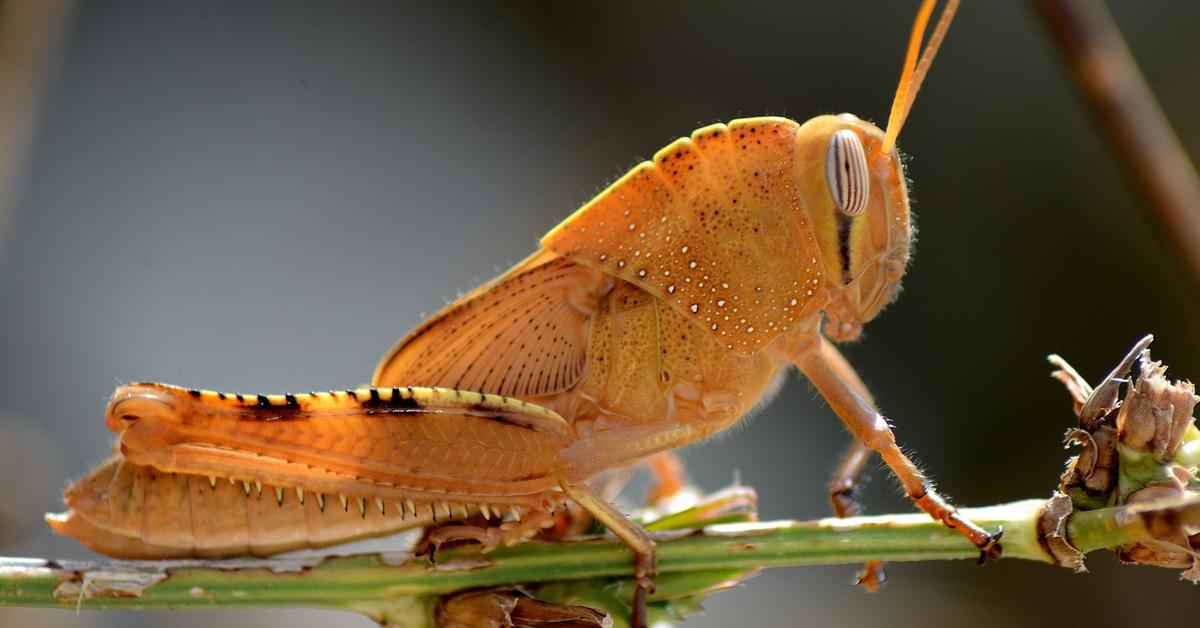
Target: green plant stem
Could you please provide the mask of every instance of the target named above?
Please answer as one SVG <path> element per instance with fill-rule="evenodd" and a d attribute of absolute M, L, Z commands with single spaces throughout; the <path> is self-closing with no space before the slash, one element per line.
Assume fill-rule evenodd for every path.
<path fill-rule="evenodd" d="M 1075 513 L 1068 525 L 1068 534 L 1074 547 L 1084 554 L 1095 550 L 1131 544 L 1140 539 L 1139 531 L 1121 516 L 1123 509 L 1111 508 Z"/>
<path fill-rule="evenodd" d="M 389 606 L 409 596 L 434 596 L 469 588 L 525 583 L 631 575 L 630 552 L 615 541 L 601 539 L 554 544 L 529 542 L 483 555 L 465 548 L 440 554 L 437 566 L 409 556 L 372 554 L 311 559 L 147 562 L 51 563 L 38 559 L 0 559 L 0 606 L 115 608 L 193 608 L 275 606 L 327 607 L 371 613 L 372 608 Z M 977 558 L 978 551 L 957 534 L 919 514 L 801 522 L 777 522 L 712 526 L 699 533 L 667 533 L 659 537 L 658 558 L 662 576 L 693 572 L 820 564 L 858 563 L 870 559 L 897 561 Z M 964 512 L 967 516 L 990 529 L 1004 525 L 1005 557 L 1052 562 L 1037 540 L 1037 522 L 1043 500 L 1030 500 Z M 1073 532 L 1101 545 L 1107 537 L 1123 543 L 1129 536 L 1102 517 L 1093 516 Z"/>

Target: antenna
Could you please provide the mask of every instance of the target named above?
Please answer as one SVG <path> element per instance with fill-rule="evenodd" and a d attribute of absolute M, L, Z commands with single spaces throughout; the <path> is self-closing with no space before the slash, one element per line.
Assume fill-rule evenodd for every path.
<path fill-rule="evenodd" d="M 938 21 L 918 61 L 918 52 L 921 48 L 921 43 L 937 0 L 925 0 L 918 12 L 912 30 L 902 73 L 892 106 L 886 129 L 882 152 L 889 155 L 894 148 L 896 139 L 907 118 L 918 91 L 948 29 L 961 0 L 949 0 L 943 9 Z"/>

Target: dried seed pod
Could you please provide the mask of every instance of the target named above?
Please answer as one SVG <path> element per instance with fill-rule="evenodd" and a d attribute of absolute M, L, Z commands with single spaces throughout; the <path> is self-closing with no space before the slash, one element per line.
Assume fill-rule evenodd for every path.
<path fill-rule="evenodd" d="M 1200 397 L 1196 397 L 1194 384 L 1184 381 L 1169 381 L 1165 375 L 1166 369 L 1161 362 L 1150 361 L 1148 350 L 1140 360 L 1139 374 L 1134 385 L 1130 387 L 1117 419 L 1120 443 L 1132 451 L 1151 454 L 1160 462 L 1166 462 L 1174 458 L 1186 430 L 1193 422 L 1192 413 Z"/>
<path fill-rule="evenodd" d="M 613 626 L 612 620 L 606 613 L 584 606 L 559 605 L 534 599 L 524 592 L 509 588 L 469 592 L 445 597 L 439 604 L 436 611 L 436 620 L 438 628 L 535 628 L 539 627 L 570 628 L 596 628 Z"/>

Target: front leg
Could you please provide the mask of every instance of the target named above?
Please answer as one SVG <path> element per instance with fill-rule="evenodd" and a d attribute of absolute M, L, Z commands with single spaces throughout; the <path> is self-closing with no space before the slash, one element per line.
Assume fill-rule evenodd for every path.
<path fill-rule="evenodd" d="M 1000 557 L 999 531 L 993 536 L 962 516 L 935 491 L 923 474 L 898 446 L 891 428 L 868 397 L 857 390 L 857 376 L 850 377 L 845 373 L 853 371 L 830 342 L 819 334 L 813 334 L 793 348 L 791 359 L 816 387 L 842 421 L 866 447 L 878 453 L 901 482 L 908 497 L 924 512 L 965 536 L 981 551 L 981 560 Z"/>

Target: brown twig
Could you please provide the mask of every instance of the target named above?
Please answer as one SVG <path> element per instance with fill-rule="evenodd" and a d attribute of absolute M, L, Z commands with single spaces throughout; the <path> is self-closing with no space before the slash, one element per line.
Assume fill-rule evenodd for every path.
<path fill-rule="evenodd" d="M 1129 177 L 1145 201 L 1143 208 L 1169 246 L 1179 265 L 1187 274 L 1194 296 L 1200 299 L 1200 178 L 1157 103 L 1110 14 L 1101 0 L 1031 0 L 1033 4 L 1072 70 L 1075 80 Z"/>
<path fill-rule="evenodd" d="M 10 206 L 15 201 L 39 111 L 41 97 L 58 52 L 60 39 L 67 26 L 73 6 L 73 0 L 49 0 L 42 2 L 22 2 L 18 0 L 0 0 L 0 246 L 3 246 Z"/>

